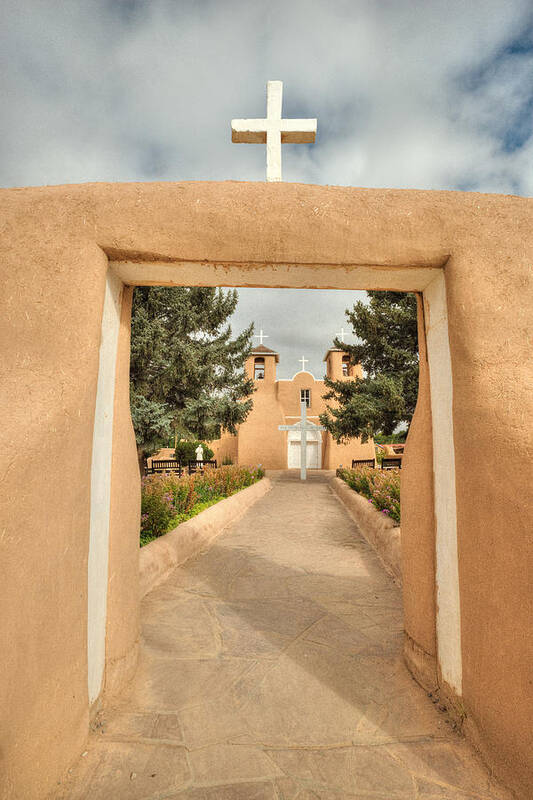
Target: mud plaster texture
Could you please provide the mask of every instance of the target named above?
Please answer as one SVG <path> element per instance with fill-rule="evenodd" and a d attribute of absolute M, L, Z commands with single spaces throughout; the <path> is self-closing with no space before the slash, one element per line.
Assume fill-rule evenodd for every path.
<path fill-rule="evenodd" d="M 132 690 L 113 708 L 100 715 L 84 755 L 65 782 L 52 796 L 53 800 L 134 800 L 177 797 L 187 800 L 252 800 L 353 799 L 501 800 L 509 796 L 493 782 L 464 740 L 452 731 L 446 718 L 410 676 L 402 660 L 402 617 L 400 593 L 353 522 L 331 491 L 328 474 L 316 473 L 303 485 L 294 471 L 271 474 L 274 487 L 220 537 L 208 552 L 187 562 L 143 600 L 140 668 Z"/>
<path fill-rule="evenodd" d="M 532 312 L 533 200 L 526 198 L 468 193 L 362 189 L 291 184 L 194 183 L 98 184 L 1 190 L 0 199 L 1 239 L 0 339 L 5 342 L 0 392 L 2 477 L 0 506 L 2 553 L 0 641 L 4 655 L 0 668 L 2 791 L 7 799 L 42 796 L 83 749 L 89 722 L 87 687 L 87 561 L 89 541 L 90 476 L 101 323 L 107 269 L 125 264 L 132 277 L 151 269 L 156 283 L 391 289 L 392 275 L 402 273 L 406 290 L 418 288 L 410 279 L 420 267 L 444 270 L 452 366 L 464 706 L 470 733 L 498 772 L 527 797 L 533 784 L 531 706 L 532 627 L 530 520 L 533 395 L 530 332 Z M 127 308 L 120 329 L 114 423 L 105 680 L 102 703 L 134 674 L 138 641 L 138 518 L 140 495 L 127 388 Z M 404 627 L 419 663 L 435 674 L 435 537 L 432 490 L 431 411 L 426 361 L 422 358 L 420 395 L 402 467 L 402 567 L 405 604 Z M 23 512 L 37 503 L 38 513 Z"/>

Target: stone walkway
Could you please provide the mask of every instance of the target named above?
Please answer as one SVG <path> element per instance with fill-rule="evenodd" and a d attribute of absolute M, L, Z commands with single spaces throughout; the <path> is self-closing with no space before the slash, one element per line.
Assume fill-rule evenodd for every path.
<path fill-rule="evenodd" d="M 451 731 L 445 717 L 410 677 L 402 661 L 402 619 L 400 594 L 328 485 L 329 475 L 312 472 L 307 484 L 301 484 L 296 473 L 273 474 L 274 487 L 206 552 L 175 571 L 168 581 L 150 593 L 143 603 L 143 641 L 140 666 L 132 692 L 102 718 L 68 784 L 54 797 L 71 800 L 159 800 L 176 797 L 185 800 L 399 800 L 414 798 L 433 800 L 504 798 L 463 740 Z"/>

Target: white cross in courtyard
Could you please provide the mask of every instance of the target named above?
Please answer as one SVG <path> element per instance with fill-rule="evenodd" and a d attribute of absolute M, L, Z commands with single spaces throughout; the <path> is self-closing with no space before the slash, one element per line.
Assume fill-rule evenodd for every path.
<path fill-rule="evenodd" d="M 306 371 L 305 369 L 305 365 L 309 360 L 302 356 L 302 358 L 298 361 L 302 363 L 302 370 L 300 371 Z"/>
<path fill-rule="evenodd" d="M 232 142 L 261 143 L 267 143 L 267 171 L 266 178 L 267 182 L 281 181 L 281 143 L 314 143 L 317 129 L 317 119 L 282 119 L 282 95 L 283 85 L 282 81 L 267 81 L 267 117 L 263 119 L 233 119 L 231 123 L 232 129 Z"/>
<path fill-rule="evenodd" d="M 307 432 L 310 431 L 315 432 L 318 430 L 322 431 L 326 429 L 322 426 L 307 422 L 307 410 L 306 401 L 301 401 L 301 421 L 293 425 L 282 425 L 277 427 L 281 431 L 301 431 L 301 459 L 300 474 L 301 480 L 306 480 L 307 450 Z"/>
<path fill-rule="evenodd" d="M 344 344 L 345 339 L 344 338 L 346 334 L 343 327 L 341 327 L 341 329 L 340 333 L 337 333 L 336 336 L 341 339 L 341 340 Z"/>
<path fill-rule="evenodd" d="M 262 345 L 263 343 L 263 339 L 268 338 L 270 337 L 262 332 L 264 331 L 261 329 L 259 334 L 255 334 L 254 337 L 259 339 L 259 344 Z"/>

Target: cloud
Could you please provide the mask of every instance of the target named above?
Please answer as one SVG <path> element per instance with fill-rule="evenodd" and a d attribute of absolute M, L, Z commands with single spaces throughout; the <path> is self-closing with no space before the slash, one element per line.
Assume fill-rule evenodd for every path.
<path fill-rule="evenodd" d="M 145 2 L 110 0 L 51 2 L 9 0 L 4 5 L 2 44 L 5 103 L 3 117 L 4 154 L 0 167 L 3 186 L 97 180 L 264 179 L 264 147 L 231 144 L 229 126 L 232 116 L 264 116 L 266 79 L 279 78 L 285 81 L 284 113 L 288 116 L 319 116 L 319 140 L 315 146 L 285 146 L 285 180 L 398 187 L 492 189 L 495 182 L 531 194 L 532 186 L 519 168 L 520 154 L 530 134 L 533 78 L 532 17 L 530 0 L 451 2 L 376 1 L 304 0 L 261 2 L 152 0 Z M 513 131 L 518 131 L 519 147 L 510 154 Z"/>
<path fill-rule="evenodd" d="M 268 337 L 263 343 L 280 354 L 280 361 L 277 368 L 277 375 L 281 378 L 290 378 L 302 368 L 299 359 L 303 356 L 310 361 L 305 368 L 320 380 L 326 371 L 322 358 L 343 326 L 347 334 L 345 342 L 352 343 L 356 340 L 350 335 L 344 312 L 358 300 L 367 299 L 364 291 L 335 290 L 260 289 L 239 289 L 240 302 L 232 322 L 232 329 L 236 333 L 247 327 L 251 320 L 255 322 L 256 334 L 262 328 Z M 259 343 L 256 337 L 254 344 Z"/>
<path fill-rule="evenodd" d="M 533 11 L 530 0 L 379 0 L 269 0 L 90 0 L 3 0 L 0 49 L 3 89 L 1 132 L 0 185 L 7 186 L 105 181 L 265 179 L 264 146 L 231 144 L 230 121 L 232 117 L 259 117 L 265 115 L 265 84 L 268 79 L 284 80 L 284 116 L 318 116 L 318 142 L 314 145 L 288 145 L 283 148 L 283 176 L 289 181 L 362 186 L 490 191 L 533 195 Z M 279 332 L 279 342 L 314 336 L 302 316 L 297 330 L 279 317 L 279 297 L 267 292 L 260 315 L 249 291 L 242 293 L 241 311 Z M 342 322 L 336 302 L 308 293 L 299 295 L 310 321 L 330 309 L 321 337 L 331 336 Z M 326 344 L 312 344 L 313 362 L 319 361 Z"/>

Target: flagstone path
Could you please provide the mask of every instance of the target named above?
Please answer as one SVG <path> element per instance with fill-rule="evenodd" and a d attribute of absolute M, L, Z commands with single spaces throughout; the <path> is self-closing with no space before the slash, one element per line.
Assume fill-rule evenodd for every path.
<path fill-rule="evenodd" d="M 159 800 L 176 797 L 185 800 L 401 800 L 412 798 L 427 800 L 502 800 L 505 796 L 425 693 L 411 678 L 402 661 L 402 619 L 400 594 L 327 484 L 331 474 L 311 472 L 307 484 L 300 483 L 298 472 L 273 473 L 274 488 L 223 534 L 209 551 L 189 561 L 146 597 L 142 607 L 143 639 L 139 670 L 131 692 L 99 719 L 84 756 L 73 769 L 70 781 L 53 796 L 73 800 Z"/>

